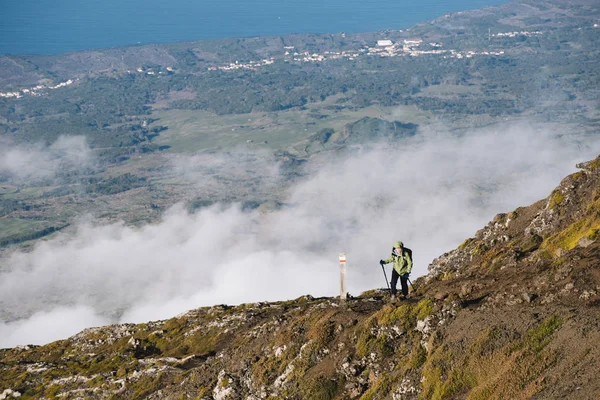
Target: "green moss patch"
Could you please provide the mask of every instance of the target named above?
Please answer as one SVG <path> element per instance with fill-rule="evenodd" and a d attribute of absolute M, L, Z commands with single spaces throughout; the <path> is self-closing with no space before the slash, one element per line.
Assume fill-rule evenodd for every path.
<path fill-rule="evenodd" d="M 537 354 L 551 341 L 551 335 L 562 326 L 563 320 L 557 316 L 551 316 L 543 321 L 540 325 L 528 331 L 527 335 L 522 342 L 521 347 L 527 349 L 527 350 Z"/>
<path fill-rule="evenodd" d="M 551 255 L 555 255 L 558 249 L 570 250 L 576 247 L 582 238 L 593 238 L 597 237 L 597 232 L 600 228 L 600 215 L 595 214 L 587 218 L 582 219 L 572 224 L 557 234 L 551 236 L 542 243 L 541 248 L 549 251 Z"/>
<path fill-rule="evenodd" d="M 550 196 L 548 207 L 551 209 L 554 209 L 563 202 L 565 198 L 564 195 L 557 190 L 554 190 Z"/>
<path fill-rule="evenodd" d="M 375 314 L 378 324 L 382 326 L 387 326 L 399 323 L 402 328 L 406 331 L 415 328 L 417 320 L 422 320 L 434 313 L 433 303 L 431 299 L 424 299 L 415 305 L 409 304 L 403 304 L 397 307 L 393 305 L 387 305 Z"/>

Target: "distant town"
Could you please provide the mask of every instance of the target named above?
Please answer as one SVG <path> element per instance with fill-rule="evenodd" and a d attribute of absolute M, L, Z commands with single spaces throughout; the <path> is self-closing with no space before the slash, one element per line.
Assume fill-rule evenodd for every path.
<path fill-rule="evenodd" d="M 480 56 L 502 56 L 505 51 L 457 51 L 453 49 L 444 49 L 442 43 L 424 43 L 421 38 L 409 38 L 397 43 L 387 39 L 379 40 L 372 45 L 355 50 L 343 51 L 326 51 L 322 53 L 313 53 L 290 46 L 284 47 L 284 52 L 280 56 L 244 62 L 237 61 L 228 63 L 224 65 L 216 65 L 208 67 L 207 71 L 231 71 L 243 69 L 248 70 L 254 70 L 273 64 L 277 61 L 287 63 L 314 63 L 340 59 L 355 60 L 361 57 L 416 57 L 430 55 L 437 55 L 446 58 L 454 58 L 459 59 Z M 55 85 L 38 85 L 34 87 L 8 92 L 0 92 L 0 98 L 20 98 L 26 95 L 39 96 L 46 90 L 56 89 L 73 84 L 74 80 L 70 79 Z M 163 69 L 141 67 L 134 70 L 128 70 L 127 73 L 133 74 L 138 73 L 150 75 L 172 74 L 176 72 L 175 67 L 169 66 Z M 543 35 L 538 31 L 519 31 L 513 32 L 490 33 L 488 38 L 497 37 L 506 37 L 513 38 L 523 36 L 527 37 Z"/>
<path fill-rule="evenodd" d="M 477 56 L 502 56 L 505 51 L 466 51 L 460 52 L 453 49 L 444 49 L 441 43 L 429 42 L 424 46 L 423 40 L 419 38 L 411 39 L 405 39 L 401 42 L 395 42 L 386 39 L 378 41 L 371 46 L 356 50 L 336 52 L 332 51 L 326 51 L 322 53 L 312 53 L 297 49 L 293 46 L 285 46 L 283 56 L 245 62 L 234 62 L 224 65 L 207 67 L 209 71 L 227 71 L 243 69 L 254 70 L 261 67 L 273 64 L 278 59 L 288 63 L 293 62 L 299 63 L 306 62 L 321 62 L 329 60 L 342 59 L 354 60 L 360 57 L 368 56 L 391 57 L 402 57 L 407 56 L 416 57 L 426 55 L 440 55 L 444 58 L 469 58 Z M 522 31 L 490 34 L 490 37 L 510 37 L 543 35 L 538 31 L 533 32 Z"/>
<path fill-rule="evenodd" d="M 75 82 L 71 79 L 67 80 L 67 81 L 59 83 L 55 85 L 37 85 L 33 87 L 16 91 L 8 92 L 0 92 L 0 98 L 20 98 L 25 95 L 36 96 L 41 96 L 44 90 L 52 89 L 56 89 L 70 85 Z"/>
<path fill-rule="evenodd" d="M 299 50 L 295 49 L 294 46 L 286 46 L 282 57 L 271 57 L 267 59 L 245 62 L 233 62 L 225 65 L 208 67 L 208 71 L 227 71 L 243 69 L 254 70 L 261 67 L 272 64 L 278 59 L 288 63 L 323 62 L 328 60 L 343 59 L 354 60 L 360 57 L 369 56 L 391 57 L 410 56 L 414 57 L 429 54 L 443 55 L 447 57 L 455 58 L 472 57 L 479 54 L 492 55 L 500 55 L 505 52 L 474 52 L 474 51 L 462 53 L 451 50 L 446 50 L 442 49 L 442 44 L 438 43 L 429 43 L 428 50 L 419 49 L 423 42 L 422 39 L 414 38 L 416 39 L 406 39 L 401 42 L 394 43 L 390 40 L 379 40 L 372 46 L 354 50 L 337 52 L 335 51 L 326 51 L 322 53 L 311 53 L 307 51 Z"/>

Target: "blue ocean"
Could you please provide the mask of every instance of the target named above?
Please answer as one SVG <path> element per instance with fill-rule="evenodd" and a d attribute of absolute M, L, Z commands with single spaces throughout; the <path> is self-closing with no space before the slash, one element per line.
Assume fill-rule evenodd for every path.
<path fill-rule="evenodd" d="M 406 28 L 416 23 L 432 19 L 447 13 L 485 7 L 506 2 L 506 0 L 379 0 L 373 1 L 357 0 L 137 0 L 0 0 L 1 9 L 0 38 L 0 54 L 20 54 L 24 53 L 53 54 L 89 49 L 153 43 L 162 43 L 222 38 L 279 35 L 294 33 L 331 33 L 344 32 L 351 33 Z"/>

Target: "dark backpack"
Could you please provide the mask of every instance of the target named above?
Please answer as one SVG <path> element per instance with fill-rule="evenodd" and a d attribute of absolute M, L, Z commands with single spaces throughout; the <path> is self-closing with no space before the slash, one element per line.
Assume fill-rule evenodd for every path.
<path fill-rule="evenodd" d="M 409 248 L 405 247 L 403 247 L 403 253 L 407 254 L 409 257 L 411 261 L 413 261 L 412 252 L 413 251 Z"/>

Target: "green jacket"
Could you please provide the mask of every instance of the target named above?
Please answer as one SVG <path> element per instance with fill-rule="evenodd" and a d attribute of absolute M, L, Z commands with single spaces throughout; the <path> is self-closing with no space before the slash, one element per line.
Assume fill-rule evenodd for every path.
<path fill-rule="evenodd" d="M 384 263 L 387 264 L 393 262 L 393 267 L 399 275 L 403 275 L 407 273 L 411 273 L 413 263 L 411 258 L 407 253 L 403 251 L 401 256 L 396 255 L 393 248 L 392 253 L 388 259 L 384 260 Z"/>

